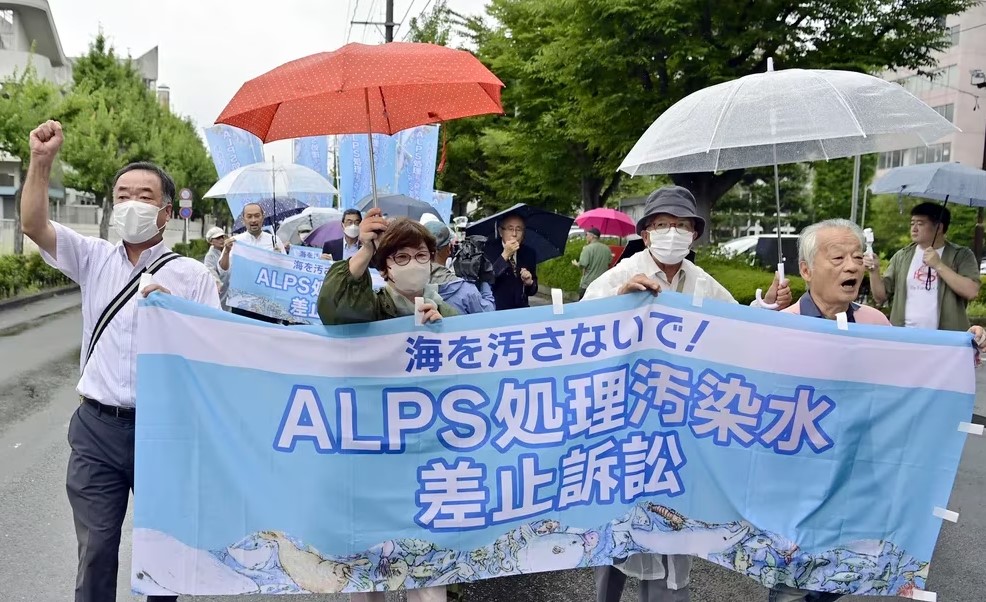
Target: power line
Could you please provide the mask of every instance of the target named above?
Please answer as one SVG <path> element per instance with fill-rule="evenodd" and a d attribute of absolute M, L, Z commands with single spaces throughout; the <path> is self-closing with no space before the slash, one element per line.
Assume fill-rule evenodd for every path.
<path fill-rule="evenodd" d="M 411 1 L 406 11 L 401 19 L 398 23 L 398 28 L 403 26 L 408 15 L 416 2 L 416 0 L 411 0 Z"/>
<path fill-rule="evenodd" d="M 425 13 L 434 0 L 428 0 L 428 1 L 419 13 L 418 12 L 418 17 L 420 17 L 425 14 Z M 408 30 L 402 38 L 402 41 L 406 41 L 409 38 L 411 31 L 409 28 Z"/>
<path fill-rule="evenodd" d="M 365 20 L 368 24 L 371 22 L 374 14 L 374 10 L 377 4 L 377 0 L 372 0 L 368 11 Z M 366 35 L 369 28 L 364 25 L 363 34 L 361 40 L 364 44 L 366 41 Z"/>
<path fill-rule="evenodd" d="M 350 38 L 351 32 L 356 13 L 358 10 L 360 0 L 356 0 L 356 3 L 350 18 L 350 21 L 346 37 L 346 42 L 348 45 Z"/>

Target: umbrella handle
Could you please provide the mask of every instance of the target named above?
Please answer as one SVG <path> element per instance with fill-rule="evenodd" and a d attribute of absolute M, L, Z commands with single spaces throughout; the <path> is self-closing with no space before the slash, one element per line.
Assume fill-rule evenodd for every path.
<path fill-rule="evenodd" d="M 775 303 L 769 304 L 764 301 L 762 295 L 763 293 L 761 288 L 757 288 L 755 296 L 758 306 L 764 309 L 775 310 L 779 308 L 779 304 Z M 777 266 L 778 283 L 783 283 L 785 279 L 785 272 L 784 263 L 780 262 Z"/>

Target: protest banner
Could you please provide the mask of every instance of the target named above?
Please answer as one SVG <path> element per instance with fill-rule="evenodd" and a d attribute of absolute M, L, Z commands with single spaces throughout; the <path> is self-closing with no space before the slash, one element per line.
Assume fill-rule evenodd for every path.
<path fill-rule="evenodd" d="M 329 166 L 328 136 L 313 136 L 293 139 L 293 162 L 311 169 L 315 171 L 331 182 Z M 303 202 L 310 207 L 334 207 L 334 194 L 311 194 L 299 195 L 299 200 Z"/>
<path fill-rule="evenodd" d="M 365 134 L 339 135 L 340 209 L 354 208 L 364 197 L 371 194 L 369 143 Z M 394 190 L 396 153 L 396 137 L 381 134 L 372 135 L 377 186 L 379 195 L 391 194 Z"/>
<path fill-rule="evenodd" d="M 434 185 L 439 133 L 439 125 L 424 125 L 396 133 L 396 157 L 395 176 L 397 181 L 396 188 L 397 193 L 430 203 Z"/>
<path fill-rule="evenodd" d="M 291 246 L 288 252 L 288 256 L 309 260 L 317 260 L 321 261 L 321 256 L 322 252 L 321 248 L 309 247 L 297 244 Z"/>
<path fill-rule="evenodd" d="M 258 323 L 158 293 L 143 301 L 139 312 L 133 589 L 144 594 L 312 593 L 413 588 L 527 573 L 603 565 L 639 552 L 691 553 L 761 582 L 849 594 L 910 595 L 924 588 L 931 558 L 949 497 L 966 436 L 958 427 L 972 415 L 975 383 L 969 334 L 851 324 L 846 331 L 829 321 L 705 300 L 700 308 L 678 293 L 629 295 L 565 305 L 560 316 L 547 307 L 448 318 L 436 324 L 415 327 L 412 317 L 334 327 L 281 327 Z"/>
<path fill-rule="evenodd" d="M 228 307 L 235 307 L 273 318 L 300 324 L 321 324 L 317 310 L 317 300 L 325 276 L 333 262 L 320 259 L 320 249 L 310 249 L 318 254 L 314 257 L 306 258 L 297 255 L 307 252 L 309 248 L 293 245 L 291 250 L 295 255 L 287 255 L 246 245 L 235 245 L 232 252 L 229 285 L 226 303 Z M 377 270 L 370 270 L 374 288 L 381 288 L 384 283 Z"/>
<path fill-rule="evenodd" d="M 221 124 L 204 129 L 206 139 L 210 153 L 220 179 L 229 173 L 244 166 L 264 161 L 263 149 L 261 140 L 250 132 L 230 126 Z"/>

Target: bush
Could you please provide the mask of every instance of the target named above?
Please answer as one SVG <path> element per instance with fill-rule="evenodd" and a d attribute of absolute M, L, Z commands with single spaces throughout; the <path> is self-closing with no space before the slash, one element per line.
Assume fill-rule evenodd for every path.
<path fill-rule="evenodd" d="M 0 256 L 0 299 L 9 298 L 42 289 L 68 285 L 72 282 L 60 272 L 52 268 L 45 263 L 39 254 L 29 255 L 6 255 Z"/>
<path fill-rule="evenodd" d="M 705 270 L 718 282 L 729 291 L 739 303 L 748 305 L 755 297 L 756 288 L 761 288 L 765 294 L 771 283 L 772 274 L 766 270 L 748 265 L 743 258 L 725 258 L 708 251 L 703 250 L 697 253 L 696 263 Z M 539 283 L 549 288 L 559 288 L 567 292 L 578 292 L 581 278 L 581 270 L 570 263 L 577 260 L 585 244 L 583 240 L 569 241 L 564 255 L 540 264 L 538 268 Z M 792 274 L 788 277 L 795 301 L 806 291 L 805 282 L 798 276 Z"/>
<path fill-rule="evenodd" d="M 978 294 L 976 298 L 972 303 L 982 305 L 986 305 L 986 276 L 980 276 L 981 287 Z"/>
<path fill-rule="evenodd" d="M 202 261 L 207 253 L 210 246 L 208 242 L 204 239 L 194 239 L 187 243 L 179 243 L 175 245 L 172 250 L 176 253 L 180 255 Z"/>

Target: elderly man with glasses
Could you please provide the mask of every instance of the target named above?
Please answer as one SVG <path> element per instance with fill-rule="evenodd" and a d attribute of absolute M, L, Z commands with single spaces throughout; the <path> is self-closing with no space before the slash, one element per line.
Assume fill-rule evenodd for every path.
<path fill-rule="evenodd" d="M 485 248 L 486 255 L 492 265 L 495 279 L 492 287 L 496 310 L 504 310 L 529 307 L 529 297 L 537 293 L 538 289 L 536 268 L 537 258 L 533 249 L 523 244 L 525 232 L 524 219 L 517 215 L 507 215 L 498 222 L 498 237 L 494 240 L 488 241 Z"/>
<path fill-rule="evenodd" d="M 695 199 L 687 189 L 675 185 L 655 190 L 646 200 L 644 217 L 637 222 L 637 233 L 641 235 L 649 251 L 635 254 L 600 276 L 588 286 L 582 301 L 647 290 L 656 294 L 663 289 L 694 295 L 699 280 L 705 280 L 704 296 L 735 303 L 731 294 L 705 271 L 686 258 L 692 244 L 705 230 L 705 220 L 697 214 Z M 627 574 L 640 579 L 639 599 L 643 602 L 686 602 L 690 599 L 689 576 L 692 560 L 688 555 L 636 554 L 611 566 L 595 567 L 596 602 L 617 602 L 621 599 Z M 779 284 L 776 275 L 764 301 L 786 308 L 791 302 L 791 292 L 786 282 Z"/>

